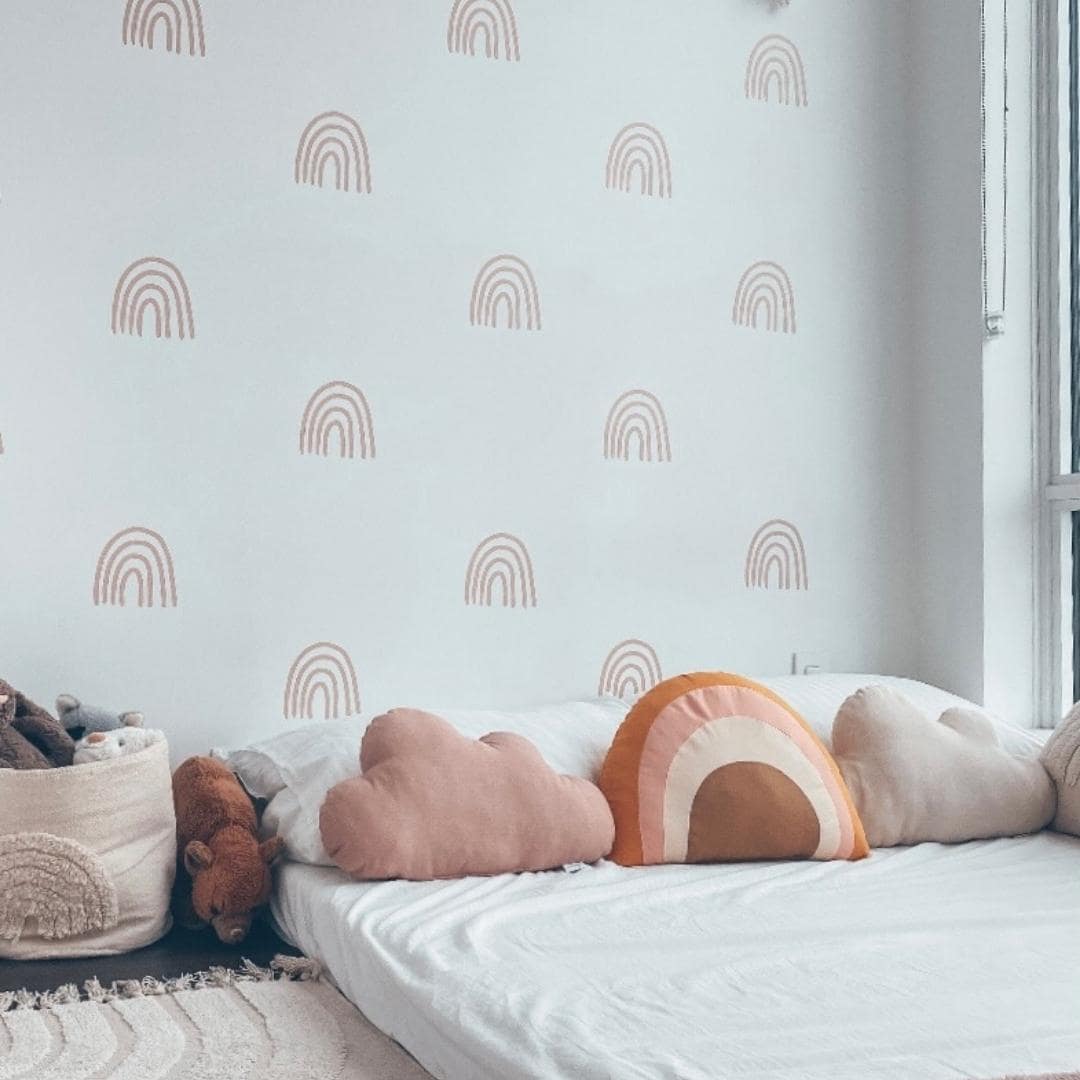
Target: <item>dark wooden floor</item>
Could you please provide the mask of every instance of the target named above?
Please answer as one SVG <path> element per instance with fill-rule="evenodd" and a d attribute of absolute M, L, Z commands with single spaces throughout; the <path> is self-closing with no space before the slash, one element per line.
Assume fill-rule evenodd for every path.
<path fill-rule="evenodd" d="M 279 938 L 267 922 L 259 920 L 254 924 L 246 940 L 238 946 L 227 946 L 219 942 L 212 930 L 194 932 L 176 928 L 159 941 L 142 949 L 118 956 L 28 961 L 0 961 L 0 991 L 25 988 L 36 991 L 52 990 L 66 983 L 74 983 L 81 988 L 84 981 L 96 975 L 105 986 L 115 980 L 138 979 L 144 977 L 167 978 L 208 969 L 215 966 L 236 967 L 244 957 L 264 967 L 276 953 L 297 955 L 297 951 Z"/>

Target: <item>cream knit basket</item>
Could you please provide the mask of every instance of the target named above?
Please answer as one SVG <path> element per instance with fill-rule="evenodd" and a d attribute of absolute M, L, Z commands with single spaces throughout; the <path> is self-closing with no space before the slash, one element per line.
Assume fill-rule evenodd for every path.
<path fill-rule="evenodd" d="M 144 946 L 160 938 L 171 927 L 170 896 L 175 870 L 176 839 L 168 749 L 164 741 L 129 756 L 65 768 L 21 771 L 0 768 L 0 958 L 23 959 L 117 954 Z"/>

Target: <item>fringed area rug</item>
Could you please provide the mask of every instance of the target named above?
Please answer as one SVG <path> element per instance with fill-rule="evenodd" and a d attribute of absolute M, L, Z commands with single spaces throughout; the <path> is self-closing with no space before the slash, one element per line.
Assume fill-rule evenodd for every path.
<path fill-rule="evenodd" d="M 103 986 L 94 978 L 81 989 L 72 984 L 47 993 L 0 992 L 0 1080 L 288 1080 L 426 1080 L 430 1075 L 399 1047 L 370 1024 L 340 993 L 321 979 L 318 963 L 304 958 L 278 956 L 266 970 L 245 961 L 237 972 L 219 968 L 166 981 L 147 979 Z"/>

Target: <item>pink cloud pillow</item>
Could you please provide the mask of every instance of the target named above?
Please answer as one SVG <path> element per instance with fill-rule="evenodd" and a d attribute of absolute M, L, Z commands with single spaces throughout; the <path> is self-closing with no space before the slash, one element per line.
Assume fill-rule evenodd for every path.
<path fill-rule="evenodd" d="M 586 779 L 557 775 L 525 737 L 508 733 L 493 733 L 476 740 L 465 737 L 443 719 L 420 711 L 399 708 L 375 719 L 362 737 L 360 756 L 362 773 L 331 788 L 321 809 L 320 826 L 324 845 L 333 862 L 358 880 L 398 879 L 423 880 L 548 869 L 572 862 L 593 862 L 609 853 L 615 835 L 611 811 L 601 791 Z"/>

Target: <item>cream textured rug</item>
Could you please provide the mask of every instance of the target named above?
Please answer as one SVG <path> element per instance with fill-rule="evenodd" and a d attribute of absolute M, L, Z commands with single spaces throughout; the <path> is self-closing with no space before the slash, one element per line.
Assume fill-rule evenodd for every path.
<path fill-rule="evenodd" d="M 165 981 L 150 979 L 120 982 L 105 988 L 94 978 L 81 989 L 71 984 L 48 993 L 0 992 L 0 1080 L 431 1080 L 430 1075 L 395 1043 L 372 1026 L 336 989 L 321 980 L 319 964 L 306 958 L 278 956 L 267 970 L 245 962 L 237 972 L 220 968 Z M 1006 1077 L 1001 1080 L 1080 1080 L 1080 1072 L 1032 1077 Z"/>
<path fill-rule="evenodd" d="M 245 962 L 240 971 L 218 969 L 166 981 L 147 979 L 104 987 L 96 980 L 87 981 L 82 991 L 72 984 L 48 993 L 0 992 L 0 1080 L 312 1080 L 421 1080 L 429 1075 L 395 1043 L 377 1030 L 331 985 L 320 980 L 318 964 L 302 958 L 277 957 L 268 971 Z"/>

